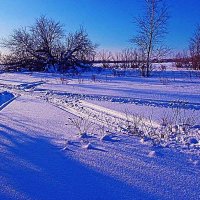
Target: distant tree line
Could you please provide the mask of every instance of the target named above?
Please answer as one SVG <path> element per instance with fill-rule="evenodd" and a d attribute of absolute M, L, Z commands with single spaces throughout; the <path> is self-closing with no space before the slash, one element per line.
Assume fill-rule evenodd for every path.
<path fill-rule="evenodd" d="M 191 62 L 192 68 L 195 70 L 200 70 L 200 26 L 199 24 L 196 28 L 195 32 L 193 36 L 190 41 L 189 47 Z"/>
<path fill-rule="evenodd" d="M 189 45 L 188 50 L 185 50 L 181 52 L 176 53 L 176 54 L 174 57 L 174 62 L 176 67 L 179 68 L 190 68 L 194 70 L 200 70 L 200 25 L 197 25 L 194 33 L 189 42 Z"/>
<path fill-rule="evenodd" d="M 95 60 L 101 62 L 102 62 L 102 66 L 105 68 L 119 68 L 123 69 L 132 68 L 138 68 L 141 62 L 140 60 L 141 58 L 137 50 L 131 48 L 127 48 L 120 51 L 114 52 L 103 50 L 100 51 L 96 53 Z"/>
<path fill-rule="evenodd" d="M 64 70 L 70 66 L 78 66 L 84 64 L 84 61 L 93 59 L 97 45 L 92 42 L 89 37 L 85 30 L 82 28 L 73 33 L 65 34 L 62 24 L 51 19 L 47 19 L 44 15 L 36 20 L 35 24 L 29 27 L 20 28 L 15 30 L 11 36 L 7 39 L 4 39 L 1 43 L 2 46 L 6 48 L 9 53 L 1 57 L 1 63 L 8 68 L 26 68 L 30 70 L 44 71 L 45 70 L 57 70 L 61 71 Z"/>

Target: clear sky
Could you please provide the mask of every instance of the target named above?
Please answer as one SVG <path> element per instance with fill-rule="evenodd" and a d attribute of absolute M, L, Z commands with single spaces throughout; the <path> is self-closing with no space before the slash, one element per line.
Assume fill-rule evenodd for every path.
<path fill-rule="evenodd" d="M 13 29 L 23 26 L 31 25 L 35 19 L 42 15 L 58 20 L 65 25 L 66 31 L 73 31 L 77 29 L 82 25 L 85 27 L 90 36 L 93 41 L 99 44 L 101 49 L 116 50 L 116 51 L 127 47 L 131 47 L 129 41 L 134 33 L 135 35 L 136 28 L 133 22 L 133 18 L 142 12 L 142 2 L 145 0 L 0 0 L 0 36 L 1 38 L 11 34 Z M 171 17 L 169 23 L 169 33 L 167 37 L 167 43 L 173 50 L 186 49 L 190 38 L 194 31 L 195 25 L 200 22 L 200 0 L 168 0 L 170 15 Z"/>

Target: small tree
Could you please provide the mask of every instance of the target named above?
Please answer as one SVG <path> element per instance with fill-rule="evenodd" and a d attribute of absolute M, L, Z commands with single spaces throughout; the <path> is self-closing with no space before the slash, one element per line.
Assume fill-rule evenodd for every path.
<path fill-rule="evenodd" d="M 145 0 L 145 12 L 143 16 L 141 17 L 137 17 L 135 22 L 138 28 L 138 34 L 132 40 L 133 43 L 137 45 L 141 53 L 140 53 L 142 60 L 140 61 L 144 62 L 141 66 L 142 76 L 146 76 L 147 77 L 149 76 L 152 69 L 152 62 L 154 58 L 160 58 L 166 54 L 167 50 L 167 49 L 162 43 L 165 36 L 167 32 L 167 22 L 169 18 L 168 14 L 168 10 L 163 0 Z"/>
<path fill-rule="evenodd" d="M 189 46 L 190 51 L 191 59 L 192 68 L 195 70 L 200 70 L 200 25 L 198 25 L 195 32 L 193 37 L 191 38 Z"/>

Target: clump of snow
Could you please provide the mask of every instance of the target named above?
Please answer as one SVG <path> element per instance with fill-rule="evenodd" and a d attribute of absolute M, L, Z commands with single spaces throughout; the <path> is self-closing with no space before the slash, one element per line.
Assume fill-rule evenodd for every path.
<path fill-rule="evenodd" d="M 151 151 L 148 153 L 148 157 L 152 158 L 156 156 L 156 154 L 157 156 L 156 151 Z"/>
<path fill-rule="evenodd" d="M 82 146 L 83 149 L 89 149 L 87 150 L 95 149 L 95 148 L 92 143 L 91 144 L 90 142 Z"/>
<path fill-rule="evenodd" d="M 69 150 L 69 146 L 74 144 L 73 143 L 71 140 L 67 140 L 65 146 L 61 149 L 64 150 Z"/>
<path fill-rule="evenodd" d="M 108 133 L 104 135 L 99 139 L 102 141 L 116 142 L 120 141 L 120 139 L 116 138 L 116 135 L 110 134 Z"/>

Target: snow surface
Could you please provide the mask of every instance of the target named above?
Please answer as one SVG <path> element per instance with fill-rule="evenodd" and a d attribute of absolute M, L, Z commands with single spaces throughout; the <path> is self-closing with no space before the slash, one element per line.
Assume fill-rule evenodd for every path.
<path fill-rule="evenodd" d="M 94 82 L 89 78 L 95 73 L 89 72 L 77 77 L 64 77 L 68 80 L 63 83 L 62 75 L 56 74 L 34 73 L 6 73 L 0 74 L 0 106 L 6 103 L 0 112 L 0 199 L 103 199 L 200 199 L 200 150 L 198 146 L 200 131 L 199 127 L 200 79 L 194 72 L 170 70 L 165 72 L 156 72 L 152 78 L 146 79 L 140 78 L 128 72 L 126 77 L 115 77 L 109 72 L 96 74 L 98 81 Z M 189 137 L 189 146 L 182 146 L 173 148 L 154 145 L 151 139 L 146 137 L 142 138 L 117 131 L 117 127 L 119 123 L 123 124 L 125 120 L 123 111 L 127 108 L 130 113 L 139 113 L 144 114 L 144 120 L 148 123 L 148 115 L 155 111 L 152 117 L 156 127 L 159 126 L 159 117 L 163 110 L 172 113 L 171 103 L 175 108 L 178 101 L 188 102 L 181 105 L 183 110 L 191 113 L 195 112 L 196 123 L 193 127 L 193 137 Z M 90 129 L 82 138 L 77 133 L 76 127 L 66 125 L 69 118 L 78 119 L 79 116 L 84 117 L 92 114 L 94 130 Z M 165 85 L 161 82 L 160 77 L 170 81 Z M 113 122 L 105 124 L 108 117 Z M 8 97 L 2 99 L 3 94 Z"/>

